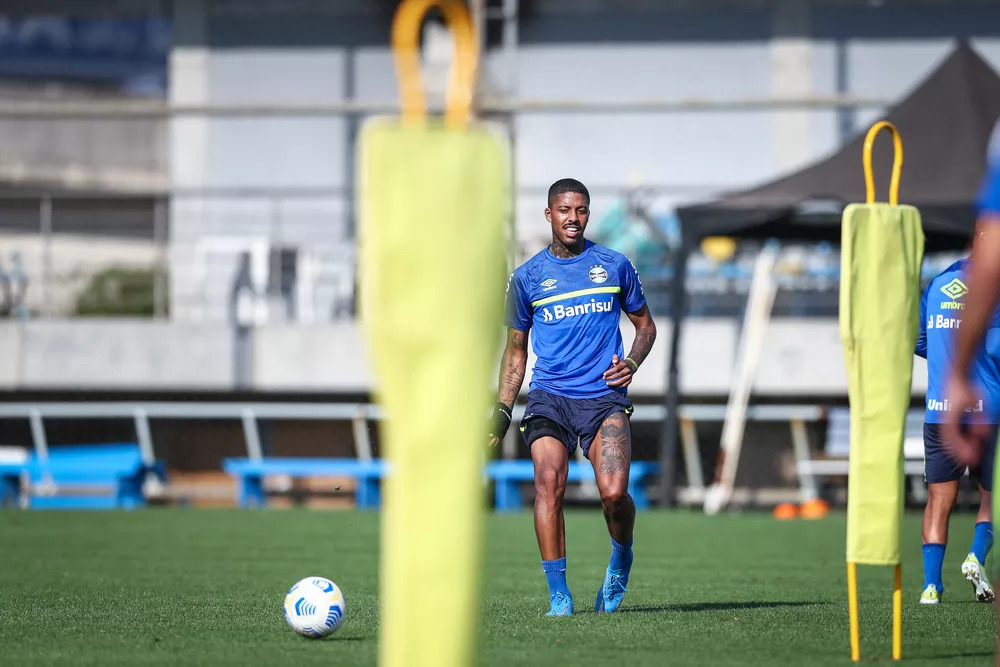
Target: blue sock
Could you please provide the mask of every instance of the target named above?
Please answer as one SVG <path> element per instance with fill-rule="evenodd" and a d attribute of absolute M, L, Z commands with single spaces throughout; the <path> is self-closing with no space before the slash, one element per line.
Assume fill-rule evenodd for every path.
<path fill-rule="evenodd" d="M 987 556 L 993 545 L 993 531 L 991 522 L 985 521 L 976 523 L 974 536 L 971 549 L 971 552 L 975 554 L 981 565 L 985 565 Z"/>
<path fill-rule="evenodd" d="M 936 586 L 939 593 L 943 592 L 943 585 L 941 577 L 943 560 L 946 548 L 945 544 L 929 543 L 923 545 L 922 549 L 923 555 L 925 580 L 924 587 L 932 584 Z"/>
<path fill-rule="evenodd" d="M 550 598 L 560 592 L 571 598 L 566 581 L 566 557 L 554 560 L 542 560 L 542 567 L 548 583 L 550 594 Z"/>
<path fill-rule="evenodd" d="M 624 570 L 630 568 L 633 560 L 632 545 L 633 541 L 631 538 L 627 545 L 621 545 L 611 538 L 612 551 L 609 566 L 612 570 Z"/>

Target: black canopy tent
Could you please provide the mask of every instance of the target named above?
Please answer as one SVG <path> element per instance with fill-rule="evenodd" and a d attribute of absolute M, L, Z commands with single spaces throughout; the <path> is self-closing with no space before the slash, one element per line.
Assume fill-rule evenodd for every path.
<path fill-rule="evenodd" d="M 964 41 L 925 79 L 884 117 L 899 129 L 905 154 L 899 196 L 900 202 L 915 205 L 921 212 L 926 240 L 926 253 L 966 248 L 975 222 L 974 202 L 984 171 L 987 144 L 1000 112 L 1000 76 Z M 671 299 L 672 327 L 665 399 L 666 419 L 661 438 L 661 502 L 666 506 L 674 501 L 674 467 L 678 441 L 678 408 L 680 401 L 678 355 L 686 300 L 685 269 L 689 253 L 706 236 L 726 236 L 742 239 L 778 239 L 796 242 L 840 241 L 842 209 L 849 203 L 866 201 L 862 159 L 864 132 L 829 157 L 769 183 L 706 203 L 678 209 L 683 242 L 674 256 L 674 276 Z M 882 134 L 872 154 L 878 200 L 886 201 L 893 156 L 889 139 Z"/>

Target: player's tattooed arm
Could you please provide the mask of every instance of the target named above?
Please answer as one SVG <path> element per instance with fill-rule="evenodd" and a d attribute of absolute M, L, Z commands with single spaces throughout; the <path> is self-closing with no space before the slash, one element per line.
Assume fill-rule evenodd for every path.
<path fill-rule="evenodd" d="M 634 361 L 637 369 L 647 357 L 656 339 L 656 326 L 651 316 L 647 305 L 643 305 L 637 312 L 627 314 L 636 329 L 635 337 L 631 350 L 626 358 Z"/>
<path fill-rule="evenodd" d="M 509 328 L 506 344 L 501 363 L 499 383 L 499 401 L 512 408 L 525 377 L 528 353 L 527 348 L 528 336 L 527 332 Z"/>
<path fill-rule="evenodd" d="M 513 405 L 519 392 L 525 375 L 527 360 L 527 332 L 509 328 L 507 339 L 500 367 L 499 388 L 498 397 L 499 403 L 495 406 L 493 415 L 494 423 L 489 442 L 490 446 L 496 446 L 506 433 L 510 425 L 512 410 Z"/>

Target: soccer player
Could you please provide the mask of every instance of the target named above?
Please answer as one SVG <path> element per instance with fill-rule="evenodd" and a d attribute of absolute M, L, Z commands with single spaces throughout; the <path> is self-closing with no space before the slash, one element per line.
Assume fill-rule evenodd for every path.
<path fill-rule="evenodd" d="M 596 598 L 595 612 L 614 612 L 623 601 L 633 559 L 632 546 L 635 506 L 627 491 L 631 453 L 629 416 L 633 410 L 626 389 L 652 347 L 656 333 L 635 268 L 625 256 L 583 238 L 590 214 L 590 197 L 585 185 L 574 179 L 562 179 L 550 186 L 545 217 L 551 225 L 552 243 L 513 272 L 507 286 L 507 341 L 500 368 L 499 401 L 494 408 L 491 446 L 504 437 L 511 423 L 511 410 L 525 377 L 529 329 L 537 358 L 520 429 L 533 459 L 536 495 L 534 515 L 536 536 L 549 589 L 550 617 L 573 614 L 573 599 L 566 582 L 566 546 L 562 504 L 565 492 L 569 458 L 579 445 L 593 467 L 611 542 L 611 558 Z M 632 350 L 625 356 L 619 325 L 622 310 L 636 327 Z"/>
<path fill-rule="evenodd" d="M 948 408 L 943 430 L 944 437 L 959 461 L 972 463 L 978 460 L 984 442 L 990 438 L 990 431 L 982 425 L 965 426 L 963 416 L 980 400 L 972 375 L 973 361 L 985 338 L 988 346 L 990 336 L 997 337 L 1000 333 L 995 327 L 995 311 L 1000 300 L 1000 121 L 995 126 L 987 157 L 987 171 L 978 199 L 979 214 L 976 227 L 976 237 L 965 281 L 968 292 L 963 313 L 963 326 L 956 331 L 953 350 L 952 367 L 947 389 Z M 996 447 L 995 441 L 988 446 Z"/>
<path fill-rule="evenodd" d="M 966 459 L 974 459 L 988 434 L 983 428 L 963 429 L 962 412 L 979 400 L 970 377 L 973 359 L 989 328 L 994 310 L 1000 300 L 1000 121 L 994 130 L 988 155 L 987 173 L 979 197 L 979 217 L 977 221 L 976 237 L 966 281 L 969 293 L 965 303 L 963 326 L 955 334 L 953 367 L 948 387 L 949 408 L 945 436 L 952 442 L 957 454 Z"/>
<path fill-rule="evenodd" d="M 966 287 L 963 281 L 969 262 L 963 259 L 956 262 L 931 280 L 922 295 L 920 306 L 921 321 L 915 354 L 927 359 L 928 384 L 924 425 L 925 480 L 928 485 L 928 499 L 924 514 L 922 534 L 925 582 L 920 600 L 921 604 L 938 604 L 944 591 L 941 574 L 948 533 L 948 522 L 957 498 L 959 481 L 968 466 L 952 455 L 942 436 L 941 425 L 947 414 L 943 382 L 949 369 L 953 334 L 961 327 Z M 970 466 L 970 471 L 978 478 L 981 498 L 972 545 L 961 571 L 972 584 L 977 599 L 982 602 L 994 602 L 994 593 L 983 567 L 993 542 L 991 511 L 994 447 L 989 446 L 977 464 Z M 996 437 L 996 416 L 1000 403 L 1000 328 L 975 358 L 971 371 L 972 377 L 984 400 L 979 400 L 966 415 L 968 421 L 977 424 L 991 424 L 994 442 Z M 1000 319 L 995 319 L 993 326 L 1000 327 Z"/>

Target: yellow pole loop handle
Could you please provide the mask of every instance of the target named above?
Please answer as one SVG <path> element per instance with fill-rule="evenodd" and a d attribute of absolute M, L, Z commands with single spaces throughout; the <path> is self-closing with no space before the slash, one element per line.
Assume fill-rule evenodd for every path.
<path fill-rule="evenodd" d="M 420 69 L 419 44 L 420 29 L 424 17 L 428 10 L 435 6 L 440 9 L 454 39 L 455 51 L 445 105 L 445 123 L 452 127 L 465 127 L 470 119 L 478 62 L 477 38 L 466 5 L 459 0 L 403 0 L 397 10 L 392 27 L 392 46 L 399 84 L 404 122 L 411 123 L 426 121 L 427 107 Z"/>
<path fill-rule="evenodd" d="M 894 148 L 894 155 L 889 196 L 889 204 L 897 205 L 903 155 L 902 141 L 899 133 L 895 126 L 889 121 L 880 121 L 871 127 L 866 136 L 864 144 L 863 157 L 866 191 L 866 202 L 870 204 L 875 202 L 875 188 L 871 160 L 872 147 L 876 136 L 883 128 L 888 128 L 892 135 Z"/>

